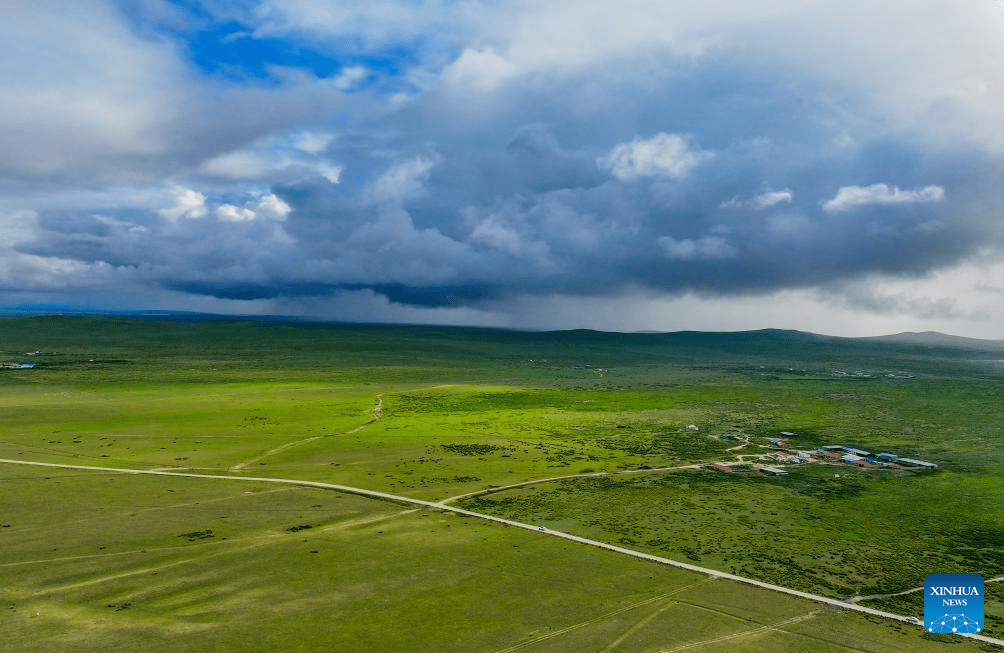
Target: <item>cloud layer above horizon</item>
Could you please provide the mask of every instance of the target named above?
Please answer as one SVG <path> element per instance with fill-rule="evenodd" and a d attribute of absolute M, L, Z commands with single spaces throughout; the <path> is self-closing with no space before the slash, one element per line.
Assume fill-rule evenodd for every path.
<path fill-rule="evenodd" d="M 877 316 L 983 336 L 995 334 L 1001 289 L 992 277 L 1004 267 L 999 184 L 1004 138 L 1002 3 L 924 0 L 908 3 L 755 1 L 521 1 L 385 0 L 369 3 L 299 0 L 199 2 L 15 1 L 1 27 L 0 127 L 0 304 L 39 304 L 102 308 L 157 308 L 298 314 L 341 319 L 478 323 L 526 327 L 691 328 L 684 319 L 661 321 L 651 303 L 696 311 L 692 328 L 750 328 L 756 320 L 727 318 L 727 308 L 797 297 L 806 309 L 828 306 L 851 322 Z M 761 314 L 762 326 L 820 328 L 789 314 L 773 324 Z"/>

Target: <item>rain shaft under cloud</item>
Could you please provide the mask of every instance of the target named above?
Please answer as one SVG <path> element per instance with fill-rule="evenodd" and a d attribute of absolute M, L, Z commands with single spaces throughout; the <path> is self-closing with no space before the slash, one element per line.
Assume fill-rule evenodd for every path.
<path fill-rule="evenodd" d="M 631 2 L 616 11 L 601 3 L 562 5 L 410 3 L 408 12 L 345 9 L 332 2 L 261 2 L 246 10 L 222 3 L 195 10 L 156 0 L 129 7 L 89 0 L 67 18 L 48 2 L 24 3 L 12 11 L 11 25 L 46 25 L 19 36 L 8 24 L 6 59 L 25 63 L 0 75 L 8 100 L 0 133 L 0 233 L 7 234 L 0 274 L 8 302 L 77 295 L 93 305 L 130 309 L 114 296 L 203 308 L 208 297 L 222 310 L 284 311 L 354 317 L 330 308 L 338 297 L 385 297 L 380 318 L 413 320 L 411 306 L 507 313 L 505 323 L 520 326 L 520 298 L 575 297 L 614 300 L 622 296 L 740 298 L 814 288 L 828 301 L 874 311 L 881 300 L 865 300 L 872 279 L 924 279 L 955 266 L 1000 260 L 999 144 L 985 135 L 1004 121 L 992 102 L 1002 75 L 980 62 L 980 43 L 960 47 L 951 34 L 976 27 L 949 2 L 917 2 L 925 11 L 860 3 L 774 3 L 758 13 L 752 3 L 716 4 Z M 887 48 L 866 21 L 905 25 L 898 48 Z M 896 305 L 902 307 L 939 305 L 938 298 L 917 297 Z M 51 57 L 41 61 L 31 53 L 58 43 Z M 573 312 L 553 325 L 581 326 Z"/>

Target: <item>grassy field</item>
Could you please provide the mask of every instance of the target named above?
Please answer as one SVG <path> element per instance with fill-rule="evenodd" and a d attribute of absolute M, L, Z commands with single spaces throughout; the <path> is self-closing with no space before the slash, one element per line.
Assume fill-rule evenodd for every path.
<path fill-rule="evenodd" d="M 823 338 L 798 333 L 678 334 L 527 333 L 477 329 L 51 316 L 0 320 L 0 362 L 35 362 L 35 369 L 0 369 L 0 458 L 120 468 L 161 469 L 325 481 L 434 501 L 537 479 L 601 472 L 642 472 L 543 483 L 466 498 L 459 505 L 832 597 L 895 593 L 921 585 L 927 572 L 961 571 L 1004 575 L 1004 461 L 1001 375 L 996 351 Z M 149 477 L 0 465 L 0 649 L 13 651 L 190 650 L 666 651 L 700 642 L 698 650 L 940 650 L 948 636 L 924 636 L 920 629 L 643 561 L 479 520 L 323 490 L 246 481 Z M 761 453 L 780 431 L 798 431 L 797 448 L 843 443 L 938 462 L 938 472 L 916 473 L 806 465 L 778 478 L 718 474 L 696 469 L 652 471 Z M 988 583 L 987 634 L 1004 638 L 1004 593 Z M 863 602 L 895 613 L 922 615 L 922 595 L 917 593 Z M 739 452 L 715 436 L 728 430 L 750 442 Z M 952 650 L 980 649 L 967 640 Z"/>

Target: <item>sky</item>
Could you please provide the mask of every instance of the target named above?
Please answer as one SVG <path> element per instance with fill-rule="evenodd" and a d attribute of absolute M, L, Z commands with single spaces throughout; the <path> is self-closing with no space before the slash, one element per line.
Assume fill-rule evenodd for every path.
<path fill-rule="evenodd" d="M 619 0 L 368 0 L 7 0 L 0 34 L 0 284 L 0 307 L 54 307 L 90 310 L 178 310 L 355 321 L 478 325 L 533 329 L 588 328 L 619 331 L 795 329 L 848 337 L 931 330 L 973 337 L 1004 338 L 1004 67 L 1004 3 L 1000 0 Z"/>

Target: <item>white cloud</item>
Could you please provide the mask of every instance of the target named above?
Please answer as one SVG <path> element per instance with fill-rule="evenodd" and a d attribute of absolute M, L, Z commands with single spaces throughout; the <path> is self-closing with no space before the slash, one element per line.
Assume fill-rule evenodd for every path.
<path fill-rule="evenodd" d="M 599 159 L 597 163 L 601 168 L 610 170 L 613 176 L 623 181 L 627 181 L 643 177 L 658 176 L 674 178 L 682 178 L 695 166 L 713 157 L 713 153 L 691 148 L 687 138 L 678 134 L 660 133 L 649 139 L 636 138 L 629 142 L 616 145 L 607 156 Z"/>
<path fill-rule="evenodd" d="M 288 161 L 276 160 L 258 153 L 245 150 L 224 154 L 211 159 L 201 165 L 202 171 L 209 174 L 236 180 L 245 179 L 257 179 L 276 169 L 280 169 L 289 163 Z"/>
<path fill-rule="evenodd" d="M 443 70 L 448 58 L 463 53 L 448 70 L 472 72 L 466 79 L 489 88 L 505 75 L 562 74 L 601 69 L 607 62 L 636 60 L 638 79 L 644 79 L 651 65 L 699 62 L 713 56 L 732 58 L 755 68 L 787 71 L 793 78 L 839 89 L 836 95 L 918 137 L 948 144 L 963 139 L 982 148 L 1004 150 L 1004 72 L 998 64 L 1003 37 L 998 27 L 1004 19 L 1004 4 L 988 0 L 966 3 L 956 0 L 919 0 L 879 3 L 869 0 L 771 0 L 624 0 L 614 3 L 597 0 L 519 0 L 486 3 L 437 0 L 375 0 L 361 4 L 326 0 L 261 0 L 256 10 L 256 36 L 306 35 L 329 42 L 348 36 L 370 50 L 422 41 L 417 62 L 408 77 L 427 81 Z M 837 126 L 833 138 L 850 140 L 843 126 Z M 897 34 L 896 47 L 889 47 L 889 34 Z"/>
<path fill-rule="evenodd" d="M 513 256 L 520 256 L 525 250 L 525 246 L 517 232 L 513 229 L 502 224 L 495 220 L 487 219 L 480 223 L 472 230 L 469 239 L 472 243 L 484 244 L 505 252 Z"/>
<path fill-rule="evenodd" d="M 410 215 L 400 205 L 388 203 L 376 208 L 377 219 L 355 229 L 341 246 L 340 255 L 324 263 L 324 272 L 330 278 L 341 278 L 349 281 L 359 279 L 369 282 L 398 282 L 405 279 L 414 284 L 441 284 L 467 280 L 465 274 L 478 260 L 469 244 L 456 241 L 433 228 L 417 229 Z"/>
<path fill-rule="evenodd" d="M 169 220 L 175 221 L 181 218 L 197 219 L 203 217 L 207 212 L 206 205 L 206 196 L 200 192 L 185 187 L 177 186 L 170 190 L 174 198 L 174 205 L 159 210 L 160 215 Z"/>
<path fill-rule="evenodd" d="M 282 181 L 289 183 L 320 176 L 333 183 L 338 183 L 342 168 L 319 156 L 332 139 L 333 135 L 304 132 L 280 139 L 257 144 L 249 148 L 226 153 L 208 160 L 201 165 L 200 171 L 208 175 L 233 180 Z"/>
<path fill-rule="evenodd" d="M 230 222 L 242 222 L 254 220 L 256 216 L 255 212 L 247 208 L 240 208 L 231 204 L 223 204 L 216 208 L 216 214 L 219 219 Z"/>
<path fill-rule="evenodd" d="M 111 161 L 159 155 L 169 144 L 161 127 L 175 117 L 179 104 L 171 92 L 182 83 L 182 72 L 171 47 L 162 40 L 143 40 L 132 34 L 115 7 L 115 3 L 84 0 L 69 3 L 56 0 L 13 0 L 4 3 L 4 19 L 0 23 L 0 61 L 5 62 L 0 73 L 0 174 L 29 178 L 33 176 L 96 175 Z M 138 173 L 127 165 L 119 174 Z"/>
<path fill-rule="evenodd" d="M 332 79 L 333 86 L 341 91 L 351 91 L 357 84 L 365 79 L 369 73 L 365 67 L 359 66 L 350 66 L 342 69 L 338 75 Z"/>
<path fill-rule="evenodd" d="M 457 3 L 440 0 L 370 0 L 366 2 L 331 2 L 327 0 L 263 0 L 254 11 L 261 21 L 255 32 L 256 37 L 286 36 L 290 34 L 309 34 L 322 37 L 347 37 L 361 42 L 364 48 L 380 48 L 399 43 L 412 43 L 418 36 L 428 40 L 443 41 L 456 36 L 457 26 L 463 23 L 472 3 Z"/>
<path fill-rule="evenodd" d="M 738 254 L 738 250 L 724 239 L 718 236 L 705 236 L 698 239 L 676 239 L 670 236 L 663 236 L 657 239 L 657 243 L 663 248 L 668 258 L 678 260 L 718 260 L 732 258 Z"/>
<path fill-rule="evenodd" d="M 58 257 L 27 254 L 19 252 L 7 252 L 0 260 L 0 281 L 3 285 L 29 291 L 41 290 L 47 292 L 62 289 L 91 289 L 111 283 L 120 283 L 127 280 L 132 274 L 130 270 L 113 266 L 104 261 L 86 262 Z"/>
<path fill-rule="evenodd" d="M 282 221 L 286 219 L 292 210 L 288 204 L 274 194 L 269 194 L 262 197 L 258 204 L 256 209 L 258 214 L 273 220 Z"/>
<path fill-rule="evenodd" d="M 294 137 L 294 146 L 298 149 L 304 152 L 315 155 L 322 154 L 335 138 L 334 134 L 326 132 L 309 131 L 305 130 Z"/>
<path fill-rule="evenodd" d="M 615 3 L 597 0 L 551 0 L 547 2 L 520 2 L 503 10 L 505 18 L 482 29 L 501 55 L 521 72 L 590 70 L 610 61 L 657 55 L 666 61 L 699 61 L 705 57 L 725 54 L 755 67 L 789 71 L 793 76 L 841 88 L 840 95 L 918 137 L 947 144 L 963 139 L 981 147 L 1004 150 L 1004 71 L 998 64 L 1004 40 L 1004 4 L 998 1 L 924 0 L 877 3 L 870 0 L 777 0 L 767 3 L 755 0 L 625 0 Z M 896 34 L 896 47 L 890 47 L 889 34 Z"/>
<path fill-rule="evenodd" d="M 369 195 L 372 201 L 381 202 L 401 199 L 420 190 L 424 181 L 436 163 L 432 159 L 421 156 L 417 156 L 394 164 L 380 177 L 372 184 L 369 190 Z"/>
<path fill-rule="evenodd" d="M 752 208 L 757 210 L 761 210 L 773 207 L 780 204 L 791 203 L 794 198 L 794 194 L 792 190 L 787 188 L 779 191 L 767 191 L 755 197 L 748 200 L 744 200 L 738 197 L 733 198 L 720 204 L 720 208 Z"/>
<path fill-rule="evenodd" d="M 861 206 L 924 203 L 945 201 L 946 195 L 943 187 L 932 185 L 912 190 L 903 190 L 895 186 L 890 186 L 884 183 L 877 183 L 867 186 L 845 186 L 840 188 L 834 197 L 822 203 L 822 208 L 828 212 L 837 212 L 850 210 Z"/>
<path fill-rule="evenodd" d="M 242 207 L 226 203 L 219 205 L 215 212 L 217 217 L 221 220 L 229 222 L 246 222 L 254 220 L 260 217 L 277 221 L 284 221 L 292 210 L 290 206 L 274 194 L 269 194 L 262 197 L 256 203 L 252 201 L 247 203 Z"/>
<path fill-rule="evenodd" d="M 472 88 L 479 91 L 491 91 L 498 87 L 501 83 L 510 78 L 517 72 L 516 67 L 490 49 L 478 50 L 464 49 L 460 56 L 448 67 L 443 72 L 442 77 L 447 83 L 460 89 L 467 89 Z"/>
<path fill-rule="evenodd" d="M 0 243 L 0 248 L 9 247 L 16 244 L 30 241 L 35 233 L 38 214 L 34 211 L 26 210 L 15 210 L 13 211 L 0 211 Z"/>
<path fill-rule="evenodd" d="M 506 253 L 514 257 L 529 260 L 539 267 L 546 265 L 550 249 L 547 243 L 539 240 L 526 240 L 514 229 L 501 223 L 495 219 L 489 218 L 477 225 L 471 233 L 469 239 L 472 243 L 485 245 Z"/>
<path fill-rule="evenodd" d="M 784 189 L 780 191 L 769 191 L 762 194 L 753 199 L 753 203 L 756 208 L 761 209 L 772 207 L 784 203 L 792 203 L 795 194 L 789 189 Z"/>
<path fill-rule="evenodd" d="M 657 51 L 695 57 L 719 45 L 723 28 L 737 22 L 755 23 L 776 13 L 773 3 L 719 2 L 712 0 L 623 0 L 615 4 L 598 0 L 551 0 L 547 2 L 519 2 L 509 16 L 499 22 L 495 32 L 506 45 L 506 55 L 523 69 L 528 71 L 588 69 L 600 62 L 623 58 L 635 53 Z M 791 0 L 785 0 L 779 4 L 791 4 Z"/>

